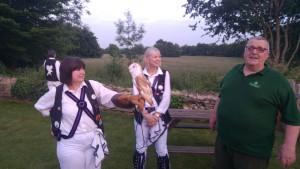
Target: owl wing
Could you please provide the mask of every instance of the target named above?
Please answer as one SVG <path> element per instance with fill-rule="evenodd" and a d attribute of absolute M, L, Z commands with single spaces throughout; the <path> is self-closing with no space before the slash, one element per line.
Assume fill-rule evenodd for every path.
<path fill-rule="evenodd" d="M 151 105 L 153 105 L 152 97 L 153 97 L 152 89 L 151 88 L 150 83 L 146 77 L 142 75 L 139 75 L 135 77 L 136 85 L 137 88 L 139 92 L 146 101 Z"/>

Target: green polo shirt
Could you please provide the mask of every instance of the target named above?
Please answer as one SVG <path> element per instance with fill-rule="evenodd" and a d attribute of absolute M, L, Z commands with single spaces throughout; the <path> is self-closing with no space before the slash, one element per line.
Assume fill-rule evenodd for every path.
<path fill-rule="evenodd" d="M 221 84 L 220 96 L 220 102 L 217 110 L 218 132 L 220 138 L 223 144 L 234 150 L 250 155 L 260 157 L 270 157 L 274 142 L 278 110 L 282 115 L 282 122 L 291 125 L 300 125 L 300 114 L 298 110 L 295 95 L 289 83 L 283 75 L 267 66 L 266 64 L 264 69 L 258 73 L 247 76 L 244 76 L 243 71 L 244 64 L 239 64 L 234 67 L 224 78 Z"/>

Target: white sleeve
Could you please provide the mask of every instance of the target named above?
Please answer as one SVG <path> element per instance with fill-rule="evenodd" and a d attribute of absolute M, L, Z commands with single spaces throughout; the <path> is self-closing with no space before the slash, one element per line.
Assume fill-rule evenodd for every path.
<path fill-rule="evenodd" d="M 58 61 L 56 61 L 55 64 L 57 77 L 60 82 L 60 62 Z"/>
<path fill-rule="evenodd" d="M 56 90 L 55 86 L 54 88 L 53 88 L 46 93 L 36 102 L 34 106 L 38 111 L 42 113 L 43 116 L 49 116 L 50 114 L 50 110 L 54 105 Z"/>
<path fill-rule="evenodd" d="M 93 80 L 89 80 L 94 90 L 98 103 L 106 107 L 111 108 L 115 107 L 115 106 L 111 100 L 114 95 L 118 93 L 114 91 L 107 88 L 102 84 L 98 82 Z"/>

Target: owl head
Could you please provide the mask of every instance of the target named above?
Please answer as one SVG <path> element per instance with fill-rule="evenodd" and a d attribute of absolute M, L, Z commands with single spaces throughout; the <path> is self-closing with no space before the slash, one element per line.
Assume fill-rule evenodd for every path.
<path fill-rule="evenodd" d="M 142 71 L 142 67 L 137 63 L 132 63 L 128 68 L 130 73 L 133 78 L 134 78 L 139 75 L 143 73 Z"/>

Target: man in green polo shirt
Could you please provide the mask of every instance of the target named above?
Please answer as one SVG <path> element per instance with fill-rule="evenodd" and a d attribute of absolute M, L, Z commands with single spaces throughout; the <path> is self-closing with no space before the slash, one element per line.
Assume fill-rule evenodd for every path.
<path fill-rule="evenodd" d="M 259 37 L 254 37 L 249 40 L 246 46 L 244 54 L 244 64 L 239 64 L 232 68 L 224 78 L 221 84 L 221 90 L 210 121 L 210 126 L 213 131 L 217 127 L 218 134 L 215 146 L 214 165 L 214 169 L 267 169 L 275 138 L 275 132 L 278 112 L 280 112 L 282 117 L 282 122 L 286 124 L 284 141 L 280 149 L 278 157 L 284 167 L 287 167 L 296 161 L 296 147 L 300 123 L 300 114 L 297 107 L 295 95 L 288 82 L 283 75 L 269 67 L 265 62 L 269 56 L 269 43 L 265 38 Z"/>

